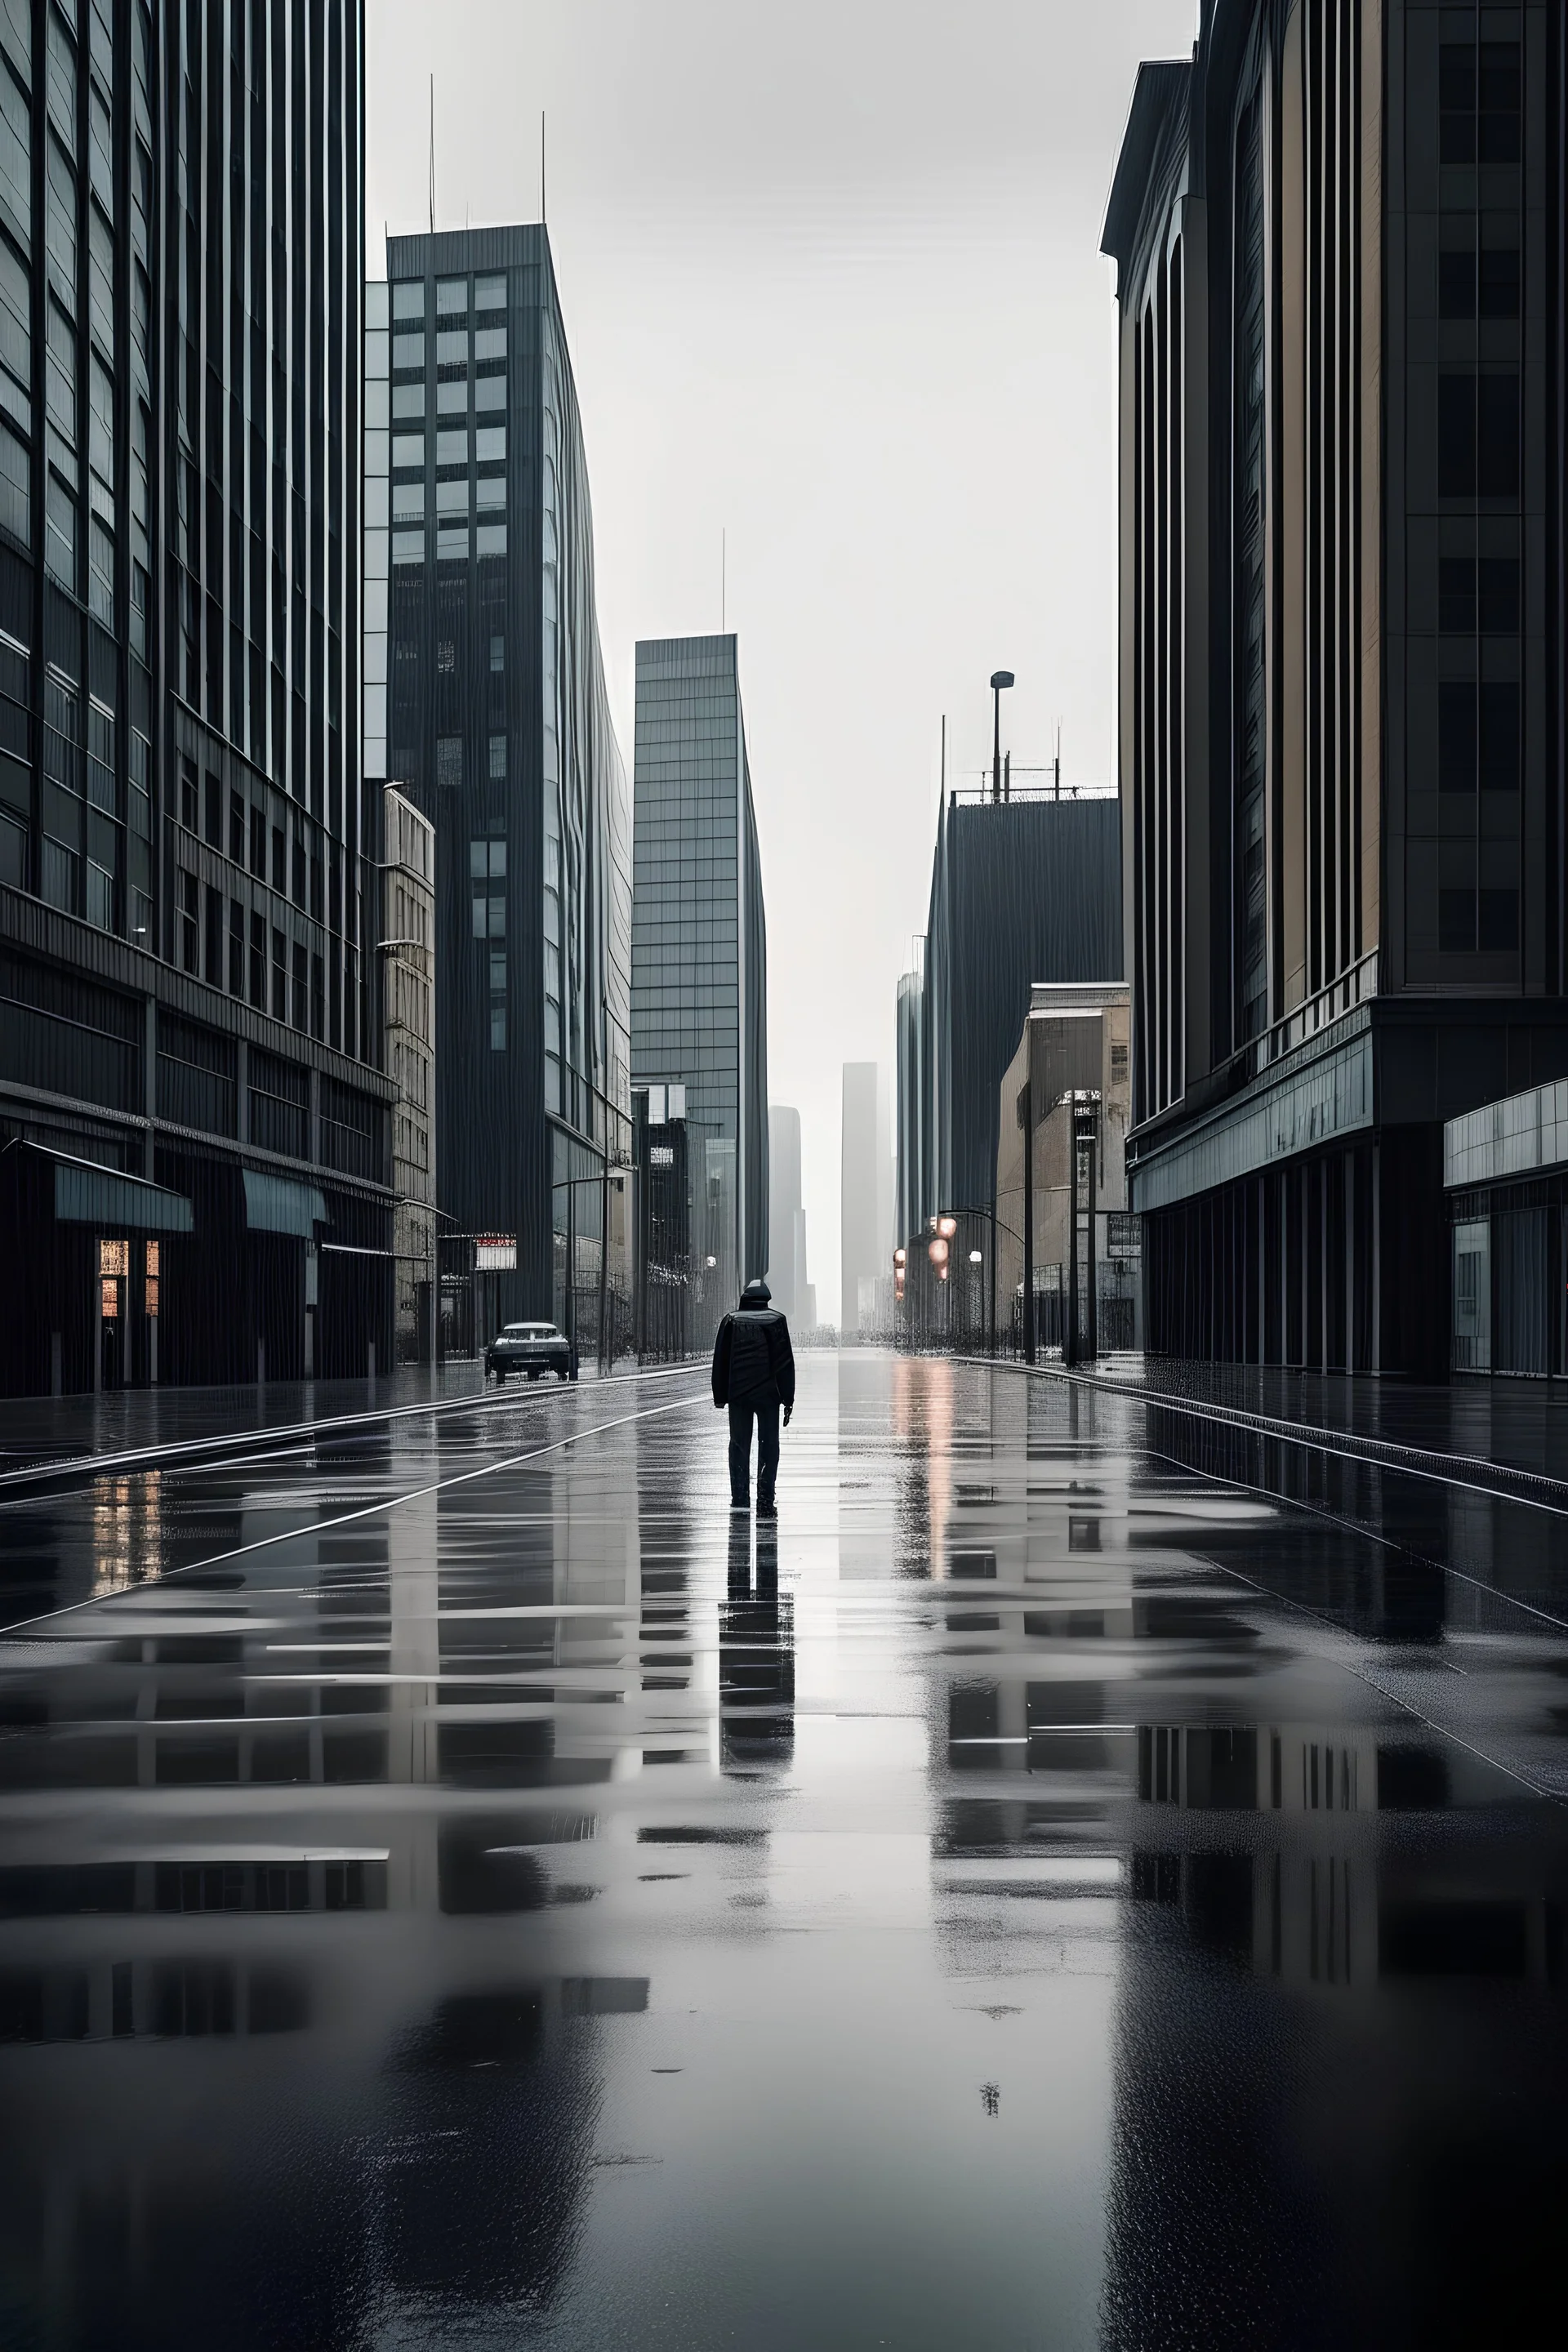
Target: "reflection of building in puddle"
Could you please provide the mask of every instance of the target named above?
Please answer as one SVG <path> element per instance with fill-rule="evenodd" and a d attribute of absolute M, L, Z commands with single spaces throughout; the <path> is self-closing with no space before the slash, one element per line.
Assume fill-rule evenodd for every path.
<path fill-rule="evenodd" d="M 97 1598 L 159 1575 L 162 1568 L 162 1475 L 155 1470 L 132 1477 L 99 1478 L 91 1488 L 92 1598 Z"/>
<path fill-rule="evenodd" d="M 1142 1726 L 1137 1734 L 1137 1793 L 1142 1803 L 1176 1816 L 1254 1814 L 1257 1830 L 1217 1845 L 1211 1832 L 1194 1841 L 1188 1831 L 1163 1844 L 1141 1827 L 1129 1885 L 1132 1899 L 1178 1910 L 1192 1942 L 1294 1985 L 1365 1985 L 1415 1977 L 1476 1974 L 1546 1979 L 1549 1925 L 1538 1895 L 1498 1884 L 1509 1848 L 1464 1832 L 1444 1837 L 1441 1859 L 1381 1832 L 1382 1815 L 1447 1811 L 1475 1822 L 1519 1791 L 1499 1769 L 1463 1748 L 1386 1737 L 1359 1727 L 1286 1726 Z M 1456 1874 L 1454 1846 L 1472 1845 L 1470 1861 Z"/>
<path fill-rule="evenodd" d="M 645 1982 L 592 1973 L 592 1812 L 564 1792 L 609 1777 L 637 1690 L 628 1636 L 637 1604 L 625 1525 L 534 1474 L 468 1501 L 416 1497 L 388 1515 L 319 1530 L 165 1585 L 119 1590 L 6 1688 L 0 1787 L 28 1795 L 0 1851 L 0 2095 L 16 2126 L 0 2154 L 0 2261 L 47 2340 L 67 2345 L 271 2341 L 251 2303 L 259 2279 L 282 2279 L 321 2341 L 360 2341 L 383 2324 L 423 2333 L 422 2300 L 543 2309 L 569 2263 L 591 2157 L 602 2039 L 647 2000 Z M 48 1790 L 80 1800 L 47 1844 L 32 1800 Z M 47 2203 L 55 2218 L 43 2234 L 19 2224 Z M 100 1821 L 90 1790 L 121 1791 Z"/>
<path fill-rule="evenodd" d="M 407 1973 L 371 1921 L 339 1918 L 340 1948 L 324 1946 L 309 1923 L 230 1915 L 221 1919 L 100 1919 L 52 1925 L 55 1957 L 41 1966 L 8 1953 L 0 1978 L 0 2036 L 24 2047 L 0 2053 L 0 2084 L 11 2127 L 0 2160 L 0 2239 L 10 2295 L 50 2344 L 248 2345 L 275 2341 L 277 2282 L 286 2281 L 289 2309 L 315 2314 L 326 2343 L 363 2342 L 381 2325 L 423 2336 L 426 2297 L 441 2296 L 444 2326 L 549 2307 L 570 2267 L 591 2172 L 603 2036 L 647 2007 L 644 1979 L 521 1974 L 483 1921 L 455 1920 Z M 154 1943 L 147 1958 L 114 1958 L 136 1939 Z M 365 1933 L 379 1934 L 378 1966 Z M 26 2221 L 48 2210 L 47 2231 Z M 200 1948 L 174 1949 L 181 1932 Z"/>
<path fill-rule="evenodd" d="M 720 1727 L 721 1764 L 727 1771 L 765 1763 L 785 1764 L 793 1758 L 795 1736 L 795 1635 L 792 1601 L 778 1591 L 778 1542 L 776 1523 L 759 1521 L 756 1529 L 756 1570 L 753 1588 L 751 1558 L 752 1529 L 750 1519 L 731 1521 L 729 1538 L 728 1598 L 720 1612 Z"/>

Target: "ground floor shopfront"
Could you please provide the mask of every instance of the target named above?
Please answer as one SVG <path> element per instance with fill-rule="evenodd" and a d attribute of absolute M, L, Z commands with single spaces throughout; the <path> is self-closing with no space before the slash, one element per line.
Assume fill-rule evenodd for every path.
<path fill-rule="evenodd" d="M 1446 1164 L 1446 1134 L 1508 1106 L 1484 1107 L 1499 1076 L 1536 1083 L 1536 1093 L 1555 1098 L 1557 1071 L 1568 1068 L 1568 1031 L 1556 1003 L 1374 999 L 1234 1087 L 1133 1135 L 1130 1155 L 1131 1201 L 1142 1224 L 1146 1345 L 1152 1354 L 1439 1380 L 1460 1362 L 1455 1285 L 1454 1204 L 1477 1174 L 1458 1177 Z M 1563 1238 L 1536 1224 L 1499 1231 L 1497 1247 L 1508 1263 L 1537 1265 L 1548 1291 Z M 1508 1328 L 1509 1369 L 1549 1370 L 1538 1336 L 1517 1338 L 1505 1303 L 1494 1328 Z M 1545 1216 L 1545 1197 L 1506 1208 Z M 1500 1156 L 1493 1181 L 1519 1178 Z M 1564 1099 L 1564 1160 L 1568 1161 L 1568 1097 Z"/>
<path fill-rule="evenodd" d="M 395 1089 L 381 1073 L 327 1047 L 316 1037 L 11 891 L 0 891 L 0 1395 L 71 1394 L 131 1385 L 359 1376 L 393 1364 L 395 1247 L 388 1119 Z"/>

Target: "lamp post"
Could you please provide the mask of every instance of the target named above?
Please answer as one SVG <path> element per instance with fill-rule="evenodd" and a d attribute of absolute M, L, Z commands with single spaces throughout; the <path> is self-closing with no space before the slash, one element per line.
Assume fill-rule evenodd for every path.
<path fill-rule="evenodd" d="M 1025 1362 L 1033 1365 L 1037 1360 L 1037 1325 L 1034 1259 L 1033 1170 L 1034 1103 L 1033 1082 L 1033 1037 L 1027 1023 L 1026 1026 L 1026 1076 L 1020 1100 L 1021 1122 L 1024 1130 L 1023 1202 L 1024 1294 L 1022 1321 L 1022 1336 Z"/>
<path fill-rule="evenodd" d="M 1014 674 L 1004 669 L 992 674 L 990 683 L 994 697 L 994 736 L 993 803 L 999 803 L 1002 796 L 1002 764 L 999 727 L 1000 692 L 1014 687 L 1016 682 Z"/>

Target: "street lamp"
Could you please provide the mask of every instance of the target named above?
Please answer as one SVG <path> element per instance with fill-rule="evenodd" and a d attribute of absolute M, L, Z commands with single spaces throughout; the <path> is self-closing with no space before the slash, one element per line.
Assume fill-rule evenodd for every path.
<path fill-rule="evenodd" d="M 1002 769 L 999 728 L 1000 692 L 1012 688 L 1016 682 L 1014 674 L 1003 669 L 992 674 L 990 683 L 994 696 L 994 736 L 993 801 L 999 803 L 1002 796 Z"/>

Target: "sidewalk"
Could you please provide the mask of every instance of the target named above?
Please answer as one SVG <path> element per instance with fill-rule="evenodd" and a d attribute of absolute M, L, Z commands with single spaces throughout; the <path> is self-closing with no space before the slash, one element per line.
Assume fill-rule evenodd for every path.
<path fill-rule="evenodd" d="M 485 1391 L 483 1361 L 461 1359 L 437 1368 L 405 1365 L 373 1382 L 361 1379 L 189 1388 L 143 1388 L 95 1395 L 0 1400 L 0 1475 L 40 1462 L 126 1453 L 353 1415 L 456 1401 Z M 581 1367 L 584 1383 L 598 1377 L 591 1362 Z"/>
<path fill-rule="evenodd" d="M 1568 1482 L 1568 1383 L 1502 1378 L 1459 1379 L 1446 1386 L 1250 1365 L 1217 1364 L 1130 1355 L 1112 1356 L 1081 1369 L 1091 1378 L 1147 1394 L 1163 1395 L 1518 1471 Z"/>

